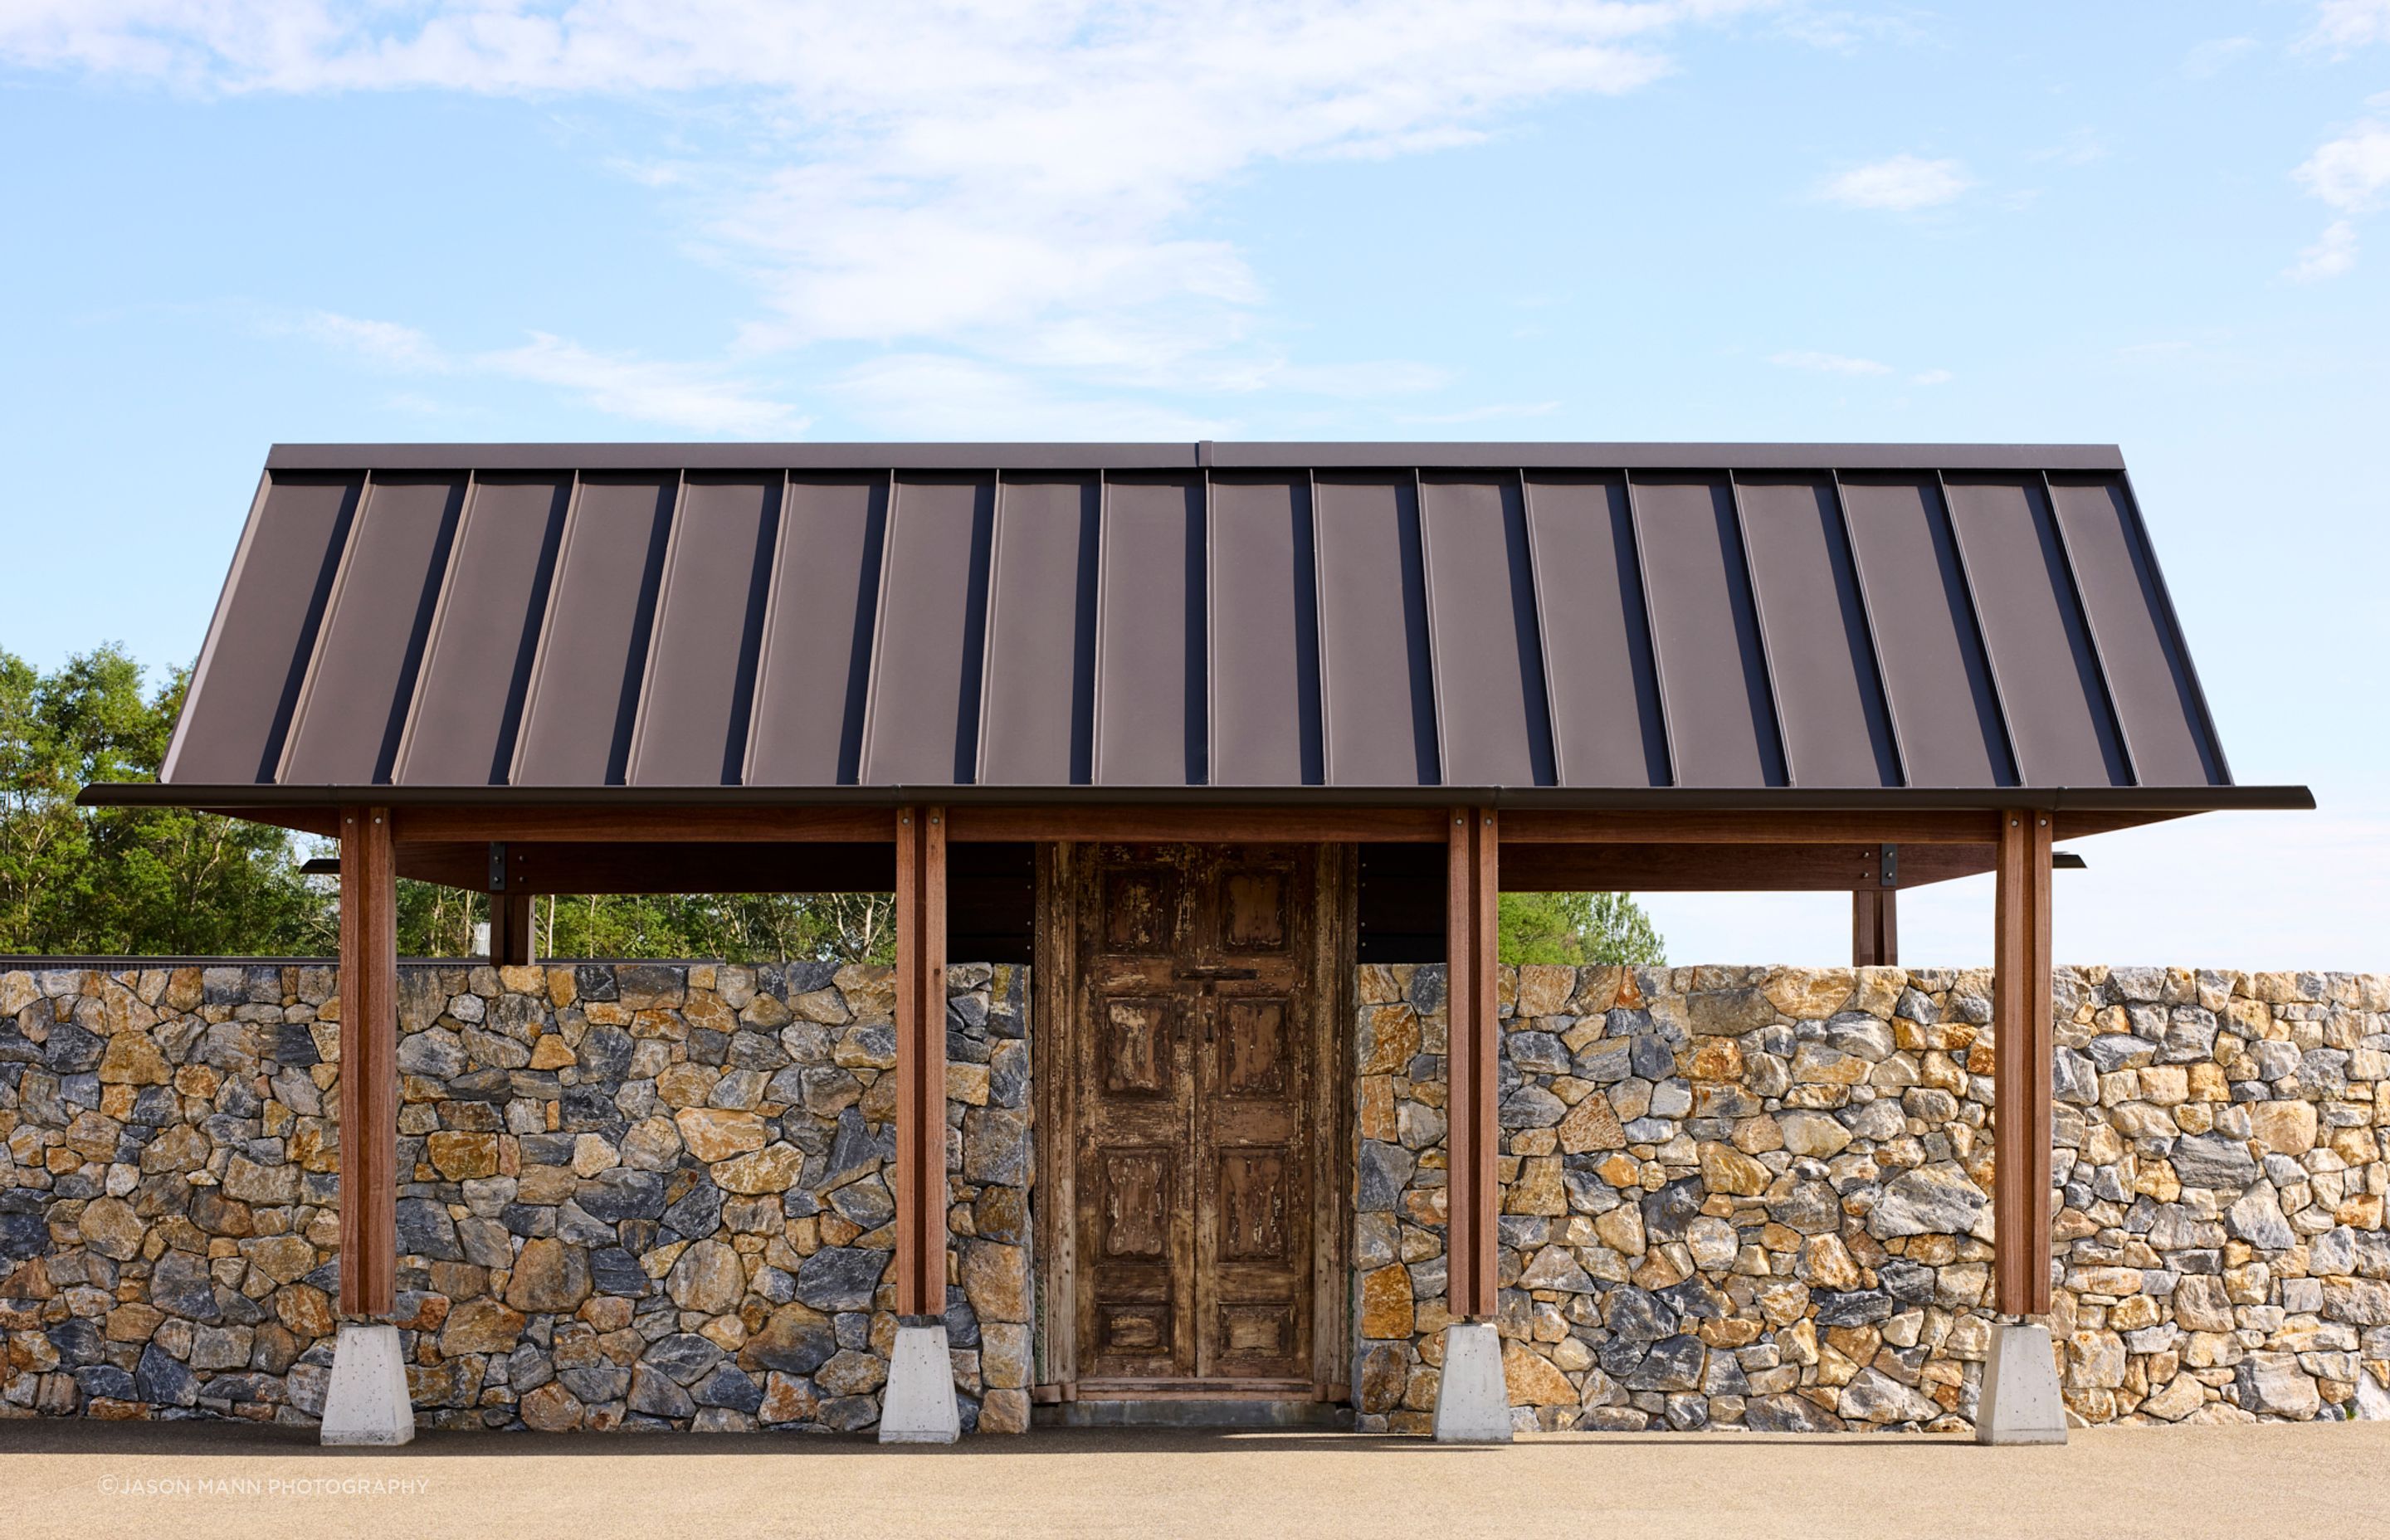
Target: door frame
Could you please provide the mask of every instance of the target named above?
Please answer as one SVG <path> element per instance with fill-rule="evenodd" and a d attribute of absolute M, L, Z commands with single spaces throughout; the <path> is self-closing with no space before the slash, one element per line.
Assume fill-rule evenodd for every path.
<path fill-rule="evenodd" d="M 1035 851 L 1035 918 L 1031 985 L 1031 1053 L 1036 1168 L 1033 1196 L 1034 1324 L 1032 1399 L 1044 1403 L 1078 1401 L 1076 1160 L 1079 1093 L 1073 1048 L 1079 975 L 1077 949 L 1079 845 L 1045 841 Z M 1340 1403 L 1350 1399 L 1350 1351 L 1354 1082 L 1351 1040 L 1355 977 L 1357 848 L 1350 844 L 1317 845 L 1311 974 L 1315 1066 L 1309 1118 L 1313 1201 L 1312 1399 Z M 1253 1395 L 1224 1380 L 1219 1391 L 1141 1390 L 1136 1399 Z"/>

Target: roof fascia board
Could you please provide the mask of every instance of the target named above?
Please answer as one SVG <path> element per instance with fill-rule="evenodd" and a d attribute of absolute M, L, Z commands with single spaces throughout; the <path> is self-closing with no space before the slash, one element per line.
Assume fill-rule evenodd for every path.
<path fill-rule="evenodd" d="M 1245 442 L 1208 443 L 284 443 L 271 447 L 267 471 L 420 471 L 714 470 L 876 470 L 1064 471 L 1219 468 L 1279 469 L 1346 468 L 1571 469 L 1908 470 L 2122 472 L 2125 461 L 2115 444 L 2075 444 Z"/>

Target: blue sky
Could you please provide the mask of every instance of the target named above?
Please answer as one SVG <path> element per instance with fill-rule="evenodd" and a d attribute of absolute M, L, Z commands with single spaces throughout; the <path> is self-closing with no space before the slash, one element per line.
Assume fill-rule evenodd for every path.
<path fill-rule="evenodd" d="M 0 426 L 9 567 L 0 644 L 45 664 L 107 638 L 161 667 L 194 655 L 268 443 L 278 440 L 1191 437 L 2096 441 L 2124 445 L 2240 779 L 2312 784 L 2319 815 L 2205 819 L 2083 843 L 2093 869 L 2059 879 L 2062 959 L 2390 969 L 2390 779 L 2382 694 L 2390 512 L 2390 1 L 1918 7 L 1750 3 L 1201 5 L 331 4 L 329 0 L 0 0 Z M 1830 960 L 1847 952 L 1847 908 L 1830 896 L 1654 898 L 1677 960 Z M 1968 963 L 1988 957 L 1988 886 L 1972 881 L 1907 896 L 1903 957 Z"/>

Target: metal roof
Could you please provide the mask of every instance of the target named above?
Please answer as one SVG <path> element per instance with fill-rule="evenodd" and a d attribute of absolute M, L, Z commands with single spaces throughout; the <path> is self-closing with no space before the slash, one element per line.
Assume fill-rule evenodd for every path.
<path fill-rule="evenodd" d="M 2305 805 L 2296 789 L 2234 789 L 2119 455 L 2112 446 L 1218 443 L 1189 444 L 282 445 L 271 453 L 161 778 L 233 804 L 339 788 L 475 789 L 499 796 L 705 787 L 857 796 L 899 789 L 1421 798 L 1459 789 L 1595 806 L 1657 791 L 1761 805 L 1826 793 L 1993 805 L 2002 788 L 2135 806 Z"/>

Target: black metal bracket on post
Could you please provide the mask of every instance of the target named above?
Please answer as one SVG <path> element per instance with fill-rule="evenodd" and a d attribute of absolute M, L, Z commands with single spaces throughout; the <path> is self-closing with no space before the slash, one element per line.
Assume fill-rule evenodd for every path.
<path fill-rule="evenodd" d="M 494 841 L 488 844 L 488 891 L 494 894 L 508 892 L 508 846 L 505 841 Z"/>
<path fill-rule="evenodd" d="M 1880 847 L 1878 869 L 1880 886 L 1886 889 L 1897 888 L 1898 846 L 1894 843 L 1882 843 Z"/>

